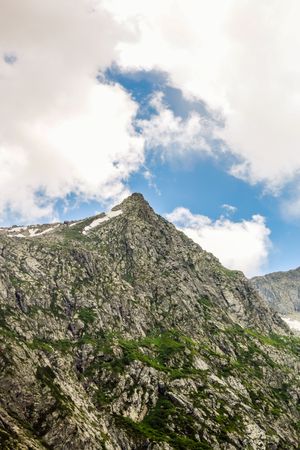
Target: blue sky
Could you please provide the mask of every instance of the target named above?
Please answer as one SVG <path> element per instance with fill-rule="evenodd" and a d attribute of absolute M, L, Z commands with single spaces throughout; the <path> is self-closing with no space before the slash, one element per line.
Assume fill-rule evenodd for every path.
<path fill-rule="evenodd" d="M 142 192 L 157 212 L 165 216 L 204 248 L 217 256 L 226 267 L 242 270 L 249 276 L 277 270 L 285 270 L 299 266 L 300 182 L 300 153 L 297 146 L 300 141 L 300 96 L 299 63 L 296 57 L 300 43 L 298 20 L 300 5 L 296 0 L 274 5 L 258 2 L 187 0 L 184 4 L 178 1 L 114 0 L 79 0 L 70 9 L 69 0 L 63 0 L 57 5 L 48 0 L 40 4 L 33 0 L 12 8 L 12 0 L 3 0 L 0 28 L 3 36 L 0 49 L 0 225 L 7 226 L 14 224 L 49 222 L 82 218 L 110 208 L 132 192 Z M 20 26 L 13 28 L 7 24 L 15 23 L 17 19 Z"/>
<path fill-rule="evenodd" d="M 269 249 L 268 259 L 262 269 L 264 273 L 281 270 L 288 270 L 299 265 L 300 261 L 298 249 L 300 245 L 300 232 L 298 220 L 285 220 L 280 207 L 280 199 L 276 196 L 266 192 L 263 183 L 252 185 L 229 174 L 229 168 L 233 158 L 227 156 L 216 159 L 208 156 L 190 155 L 186 161 L 162 158 L 161 154 L 154 154 L 149 150 L 145 163 L 141 169 L 129 177 L 127 184 L 131 192 L 141 192 L 158 213 L 165 216 L 179 206 L 189 209 L 192 213 L 206 216 L 216 221 L 224 212 L 223 204 L 232 205 L 237 209 L 231 217 L 231 221 L 238 222 L 249 220 L 255 214 L 259 214 L 266 218 L 266 225 L 270 230 L 271 245 Z M 155 71 L 145 71 L 123 72 L 115 65 L 107 70 L 105 75 L 107 82 L 117 83 L 124 87 L 140 107 L 137 118 L 147 118 L 156 113 L 149 103 L 151 96 L 158 91 L 163 92 L 166 105 L 178 116 L 186 118 L 193 110 L 206 117 L 207 113 L 204 103 L 185 100 L 180 90 L 170 87 L 166 74 Z M 106 206 L 96 201 L 79 202 L 76 206 L 76 195 L 69 198 L 71 207 L 65 208 L 65 203 L 58 202 L 59 217 L 63 219 L 77 219 L 94 214 Z M 150 183 L 144 174 L 145 170 L 150 171 L 152 176 Z"/>

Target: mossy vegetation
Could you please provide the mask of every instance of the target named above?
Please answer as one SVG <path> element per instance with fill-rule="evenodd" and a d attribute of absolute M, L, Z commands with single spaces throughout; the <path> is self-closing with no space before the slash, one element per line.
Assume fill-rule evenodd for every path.
<path fill-rule="evenodd" d="M 94 322 L 96 319 L 96 314 L 93 308 L 90 308 L 86 307 L 84 308 L 80 308 L 78 312 L 78 316 L 85 324 L 89 324 Z"/>
<path fill-rule="evenodd" d="M 123 362 L 128 364 L 134 360 L 138 360 L 151 367 L 169 374 L 173 378 L 192 376 L 200 373 L 192 365 L 192 357 L 196 354 L 195 343 L 189 338 L 183 335 L 179 332 L 175 330 L 160 332 L 156 332 L 146 337 L 139 340 L 128 340 L 120 339 L 118 343 L 123 350 Z"/>
<path fill-rule="evenodd" d="M 213 305 L 212 301 L 207 296 L 203 296 L 197 299 L 199 304 L 204 307 L 207 308 L 211 308 Z"/>
<path fill-rule="evenodd" d="M 112 400 L 112 397 L 111 392 L 109 388 L 109 386 L 105 386 L 103 385 L 98 387 L 94 395 L 93 396 L 93 400 L 96 405 L 98 408 L 102 408 L 109 404 Z"/>
<path fill-rule="evenodd" d="M 294 336 L 288 336 L 280 335 L 273 333 L 268 335 L 264 335 L 260 333 L 253 329 L 245 329 L 246 334 L 255 338 L 261 342 L 262 344 L 272 346 L 277 348 L 281 350 L 286 350 L 292 353 L 296 356 L 300 356 L 300 337 Z"/>
<path fill-rule="evenodd" d="M 236 270 L 231 270 L 224 267 L 220 265 L 218 268 L 218 272 L 227 277 L 233 280 L 234 280 L 241 276 L 241 272 Z"/>
<path fill-rule="evenodd" d="M 186 449 L 195 450 L 208 450 L 212 447 L 203 439 L 196 439 L 195 434 L 195 429 L 194 418 L 179 407 L 174 405 L 166 396 L 160 396 L 156 404 L 145 417 L 142 422 L 135 422 L 127 417 L 119 416 L 115 418 L 117 424 L 126 430 L 129 434 L 133 435 L 142 440 L 147 439 L 156 442 L 168 442 L 175 450 L 182 450 Z"/>
<path fill-rule="evenodd" d="M 81 222 L 71 227 L 69 226 L 63 229 L 59 234 L 59 236 L 63 238 L 63 242 L 60 242 L 60 245 L 68 245 L 69 241 L 83 242 L 86 240 L 86 236 L 82 233 L 83 228 L 86 226 L 85 222 Z"/>
<path fill-rule="evenodd" d="M 42 340 L 38 339 L 34 339 L 33 341 L 27 343 L 27 347 L 34 350 L 41 350 L 45 352 L 53 352 L 53 346 L 48 343 Z"/>
<path fill-rule="evenodd" d="M 41 382 L 43 385 L 48 387 L 50 391 L 52 396 L 55 400 L 57 409 L 67 414 L 71 413 L 74 409 L 74 405 L 71 398 L 63 392 L 58 382 L 56 382 L 56 375 L 52 369 L 48 366 L 37 366 L 36 376 L 37 380 Z"/>

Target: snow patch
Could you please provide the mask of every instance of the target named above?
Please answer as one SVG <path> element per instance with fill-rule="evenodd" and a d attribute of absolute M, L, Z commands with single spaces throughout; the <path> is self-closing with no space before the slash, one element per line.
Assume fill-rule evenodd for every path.
<path fill-rule="evenodd" d="M 83 229 L 82 234 L 87 234 L 87 232 L 96 227 L 102 223 L 120 215 L 121 213 L 122 215 L 122 210 L 118 210 L 114 211 L 111 211 L 105 214 L 105 216 L 94 220 L 87 226 Z"/>
<path fill-rule="evenodd" d="M 33 229 L 35 230 L 30 229 L 29 232 L 30 237 L 34 237 L 43 235 L 48 233 L 54 230 L 61 225 L 59 224 L 56 225 L 40 232 L 39 231 L 38 229 Z"/>
<path fill-rule="evenodd" d="M 39 228 L 35 228 L 23 227 L 17 227 L 12 230 L 9 230 L 8 233 L 9 233 L 8 236 L 11 237 L 34 237 L 38 236 L 43 235 L 50 232 L 54 230 L 61 225 L 59 224 L 56 225 L 39 232 Z M 13 233 L 13 231 L 21 231 L 23 230 L 28 230 L 28 233 L 30 234 L 17 233 Z"/>
<path fill-rule="evenodd" d="M 38 229 L 30 229 L 29 232 L 29 236 L 32 237 L 36 236 L 38 232 Z"/>
<path fill-rule="evenodd" d="M 300 320 L 293 319 L 288 317 L 282 317 L 282 318 L 292 330 L 295 330 L 300 331 Z"/>

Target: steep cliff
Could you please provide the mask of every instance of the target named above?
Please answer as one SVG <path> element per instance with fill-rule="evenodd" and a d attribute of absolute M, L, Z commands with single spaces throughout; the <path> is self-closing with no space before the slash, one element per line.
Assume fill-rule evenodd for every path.
<path fill-rule="evenodd" d="M 282 314 L 288 314 L 296 312 L 300 312 L 300 268 L 284 272 L 276 272 L 265 275 L 252 278 L 251 281 L 252 285 L 256 288 L 262 297 L 277 311 Z"/>
<path fill-rule="evenodd" d="M 300 385 L 298 373 L 300 365 L 300 341 L 291 335 L 284 322 L 257 294 L 242 273 L 225 269 L 214 256 L 204 251 L 167 221 L 156 215 L 140 194 L 134 194 L 110 212 L 77 222 L 0 230 L 0 442 L 3 449 L 96 449 L 119 450 L 142 449 L 154 450 L 189 449 L 299 449 L 300 427 Z"/>

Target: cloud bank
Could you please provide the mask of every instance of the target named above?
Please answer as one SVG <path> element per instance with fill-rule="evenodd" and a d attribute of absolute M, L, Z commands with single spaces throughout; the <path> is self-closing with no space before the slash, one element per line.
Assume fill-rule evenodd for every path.
<path fill-rule="evenodd" d="M 260 215 L 254 215 L 251 220 L 245 220 L 238 222 L 234 222 L 225 217 L 221 216 L 218 220 L 214 221 L 205 216 L 194 214 L 189 210 L 183 207 L 179 207 L 167 215 L 168 220 L 172 221 L 179 228 L 189 237 L 206 250 L 217 256 L 223 265 L 231 269 L 242 270 L 249 277 L 259 274 L 267 262 L 269 250 L 271 245 L 269 237 L 270 231 L 266 225 L 264 217 Z"/>
<path fill-rule="evenodd" d="M 98 83 L 96 76 L 117 58 L 116 47 L 119 41 L 130 38 L 130 33 L 115 23 L 105 11 L 101 10 L 96 2 L 63 0 L 59 2 L 32 0 L 20 3 L 16 0 L 3 0 L 1 4 L 0 29 L 0 187 L 0 215 L 9 210 L 28 220 L 33 220 L 44 216 L 51 217 L 56 199 L 75 193 L 81 198 L 115 201 L 127 193 L 125 181 L 132 172 L 137 170 L 143 161 L 143 138 L 137 135 L 132 124 L 138 107 L 119 85 Z"/>
<path fill-rule="evenodd" d="M 200 152 L 212 156 L 213 154 L 209 141 L 213 138 L 215 125 L 214 121 L 205 118 L 193 110 L 186 119 L 174 115 L 173 111 L 164 104 L 163 92 L 157 92 L 152 97 L 149 104 L 155 112 L 148 120 L 138 120 L 137 124 L 145 141 L 145 146 L 151 150 L 159 149 L 163 155 L 169 158 L 184 157 L 187 153 L 196 152 Z"/>
<path fill-rule="evenodd" d="M 288 183 L 300 177 L 300 153 L 297 146 L 300 139 L 299 121 L 300 117 L 300 64 L 297 55 L 300 42 L 298 27 L 300 5 L 297 0 L 279 1 L 213 0 L 209 3 L 203 0 L 169 0 L 149 2 L 145 0 L 63 0 L 59 2 L 32 0 L 2 0 L 0 22 L 0 216 L 9 210 L 31 219 L 52 215 L 56 198 L 64 198 L 72 192 L 82 198 L 92 198 L 102 201 L 115 201 L 127 193 L 126 182 L 132 173 L 140 169 L 144 159 L 145 149 L 159 148 L 169 156 L 185 155 L 187 148 L 199 153 L 214 155 L 215 149 L 210 146 L 210 138 L 223 140 L 225 149 L 238 158 L 231 168 L 231 174 L 252 183 L 263 182 L 270 191 L 277 193 Z M 163 71 L 168 74 L 170 85 L 180 89 L 188 99 L 204 101 L 212 115 L 222 116 L 224 125 L 204 119 L 193 111 L 187 119 L 178 118 L 156 98 L 156 115 L 136 127 L 136 114 L 138 106 L 124 89 L 113 83 L 97 82 L 96 76 L 116 62 L 123 71 L 139 69 Z M 300 198 L 296 189 L 293 200 L 285 209 L 296 216 Z"/>
<path fill-rule="evenodd" d="M 218 136 L 226 142 L 228 148 L 242 161 L 231 168 L 231 174 L 252 183 L 263 182 L 274 193 L 300 173 L 300 153 L 298 147 L 300 140 L 299 120 L 300 116 L 300 63 L 297 57 L 300 41 L 299 25 L 300 3 L 296 0 L 281 1 L 277 0 L 229 0 L 225 2 L 221 0 L 189 0 L 182 2 L 171 0 L 148 2 L 144 0 L 105 0 L 104 5 L 121 25 L 125 23 L 139 32 L 135 41 L 119 42 L 119 62 L 123 69 L 159 69 L 168 73 L 172 84 L 183 91 L 188 98 L 205 100 L 209 108 L 221 111 L 225 120 L 225 127 L 218 130 Z"/>

